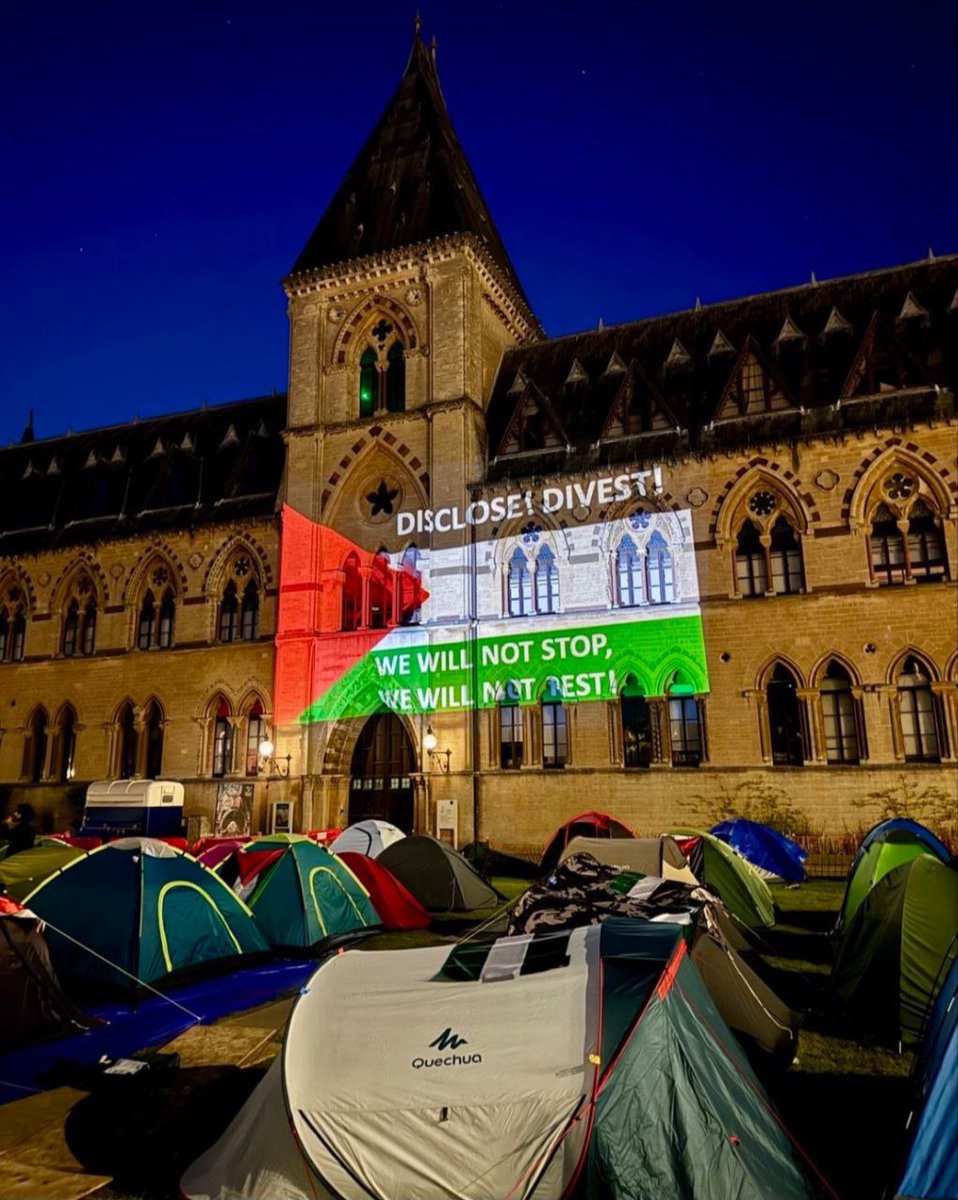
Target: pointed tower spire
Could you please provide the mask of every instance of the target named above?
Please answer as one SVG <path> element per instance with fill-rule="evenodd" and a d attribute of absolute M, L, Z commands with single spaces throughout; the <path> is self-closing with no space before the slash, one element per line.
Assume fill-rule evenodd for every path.
<path fill-rule="evenodd" d="M 20 440 L 21 444 L 31 443 L 35 441 L 34 420 L 34 411 L 31 407 L 29 411 L 28 421 L 24 429 Z"/>
<path fill-rule="evenodd" d="M 294 265 L 294 275 L 452 235 L 472 235 L 483 246 L 528 309 L 528 301 L 455 132 L 441 90 L 435 60 L 435 39 L 431 51 L 422 43 L 421 22 L 417 14 L 412 50 L 399 85 Z"/>

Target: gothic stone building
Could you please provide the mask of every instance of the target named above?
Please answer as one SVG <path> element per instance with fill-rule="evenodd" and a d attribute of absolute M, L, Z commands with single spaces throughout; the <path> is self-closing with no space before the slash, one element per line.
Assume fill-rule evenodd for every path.
<path fill-rule="evenodd" d="M 229 779 L 256 782 L 256 824 L 266 822 L 266 798 L 293 800 L 297 828 L 325 827 L 374 813 L 425 830 L 450 800 L 460 842 L 477 832 L 505 848 L 538 849 L 558 822 L 586 808 L 605 808 L 643 832 L 710 819 L 726 809 L 784 816 L 793 827 L 835 833 L 868 825 L 887 810 L 906 810 L 940 825 L 954 820 L 958 739 L 956 616 L 958 258 L 943 258 L 723 303 L 553 340 L 544 336 L 453 131 L 431 56 L 418 39 L 399 87 L 285 281 L 291 327 L 289 394 L 13 447 L 0 453 L 0 776 L 9 800 L 27 797 L 62 824 L 70 791 L 89 779 L 140 775 L 183 779 L 190 813 L 211 822 L 217 787 Z M 571 613 L 658 610 L 693 599 L 700 610 L 707 676 L 684 671 L 678 658 L 622 677 L 617 695 L 583 701 L 539 692 L 476 709 L 416 715 L 387 710 L 306 724 L 273 720 L 274 665 L 288 635 L 304 650 L 349 631 L 418 621 L 430 629 L 571 619 Z M 395 567 L 411 563 L 429 595 L 420 612 L 403 612 L 377 584 L 376 569 L 347 558 L 317 584 L 315 614 L 291 632 L 277 625 L 284 578 L 280 548 L 285 506 Z M 444 526 L 401 535 L 395 512 L 463 510 L 480 498 L 578 486 L 578 503 L 565 512 L 507 510 L 482 533 L 491 549 L 464 571 L 441 566 L 474 544 L 474 530 Z M 634 472 L 657 482 L 638 498 L 588 484 Z M 290 777 L 264 782 L 257 745 L 268 733 Z M 694 597 L 678 567 L 694 551 Z M 585 542 L 574 531 L 584 523 L 601 532 Z"/>

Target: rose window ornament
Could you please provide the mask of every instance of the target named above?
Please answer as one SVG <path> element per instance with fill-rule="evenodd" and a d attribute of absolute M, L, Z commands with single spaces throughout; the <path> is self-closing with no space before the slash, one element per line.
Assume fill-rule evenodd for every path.
<path fill-rule="evenodd" d="M 758 491 L 750 499 L 748 505 L 751 512 L 756 515 L 762 517 L 770 515 L 777 508 L 777 498 L 771 491 Z"/>
<path fill-rule="evenodd" d="M 628 518 L 628 522 L 632 529 L 638 531 L 644 530 L 649 527 L 651 520 L 651 514 L 641 511 L 633 514 Z"/>
<path fill-rule="evenodd" d="M 533 543 L 538 542 L 541 531 L 541 526 L 531 521 L 522 528 L 521 533 L 523 542 L 528 543 Z"/>
<path fill-rule="evenodd" d="M 92 589 L 92 585 L 90 579 L 83 575 L 79 580 L 77 586 L 77 593 L 82 596 L 90 593 Z"/>
<path fill-rule="evenodd" d="M 375 490 L 366 494 L 365 498 L 371 506 L 371 516 L 375 517 L 381 513 L 388 516 L 394 513 L 394 502 L 400 493 L 398 488 L 389 488 L 385 480 L 381 480 Z"/>
<path fill-rule="evenodd" d="M 234 564 L 234 574 L 239 577 L 243 577 L 249 574 L 251 567 L 250 559 L 245 555 L 237 558 Z"/>
<path fill-rule="evenodd" d="M 909 498 L 915 492 L 915 480 L 901 472 L 896 472 L 884 481 L 883 489 L 890 500 L 901 500 Z"/>
<path fill-rule="evenodd" d="M 165 567 L 159 566 L 153 572 L 151 578 L 154 585 L 158 587 L 167 583 L 169 579 L 169 572 Z"/>

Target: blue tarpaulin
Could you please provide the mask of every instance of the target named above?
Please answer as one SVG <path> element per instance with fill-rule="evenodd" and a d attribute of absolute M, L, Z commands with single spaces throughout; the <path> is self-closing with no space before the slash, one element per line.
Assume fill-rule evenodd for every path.
<path fill-rule="evenodd" d="M 795 842 L 768 826 L 742 818 L 735 818 L 721 823 L 710 829 L 711 834 L 723 841 L 755 867 L 789 882 L 802 882 L 807 877 L 803 866 L 808 853 Z"/>
<path fill-rule="evenodd" d="M 266 965 L 250 967 L 200 981 L 164 989 L 164 997 L 150 994 L 136 1004 L 115 1004 L 86 1007 L 83 1012 L 103 1022 L 89 1030 L 43 1041 L 0 1056 L 0 1104 L 4 1104 L 57 1084 L 55 1068 L 95 1066 L 103 1055 L 110 1059 L 128 1056 L 144 1048 L 161 1046 L 196 1024 L 210 1024 L 226 1015 L 254 1008 L 299 989 L 316 970 L 316 960 L 283 959 Z"/>

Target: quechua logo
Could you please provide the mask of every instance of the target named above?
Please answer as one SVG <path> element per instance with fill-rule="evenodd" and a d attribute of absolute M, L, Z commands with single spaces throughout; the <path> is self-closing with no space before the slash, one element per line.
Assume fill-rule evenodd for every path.
<path fill-rule="evenodd" d="M 456 1053 L 446 1054 L 450 1050 L 455 1051 L 469 1044 L 467 1039 L 453 1032 L 452 1027 L 447 1027 L 429 1044 L 429 1048 L 440 1052 L 438 1056 L 433 1058 L 416 1057 L 412 1059 L 411 1065 L 414 1069 L 461 1066 L 481 1064 L 482 1060 L 481 1053 L 460 1054 Z"/>

